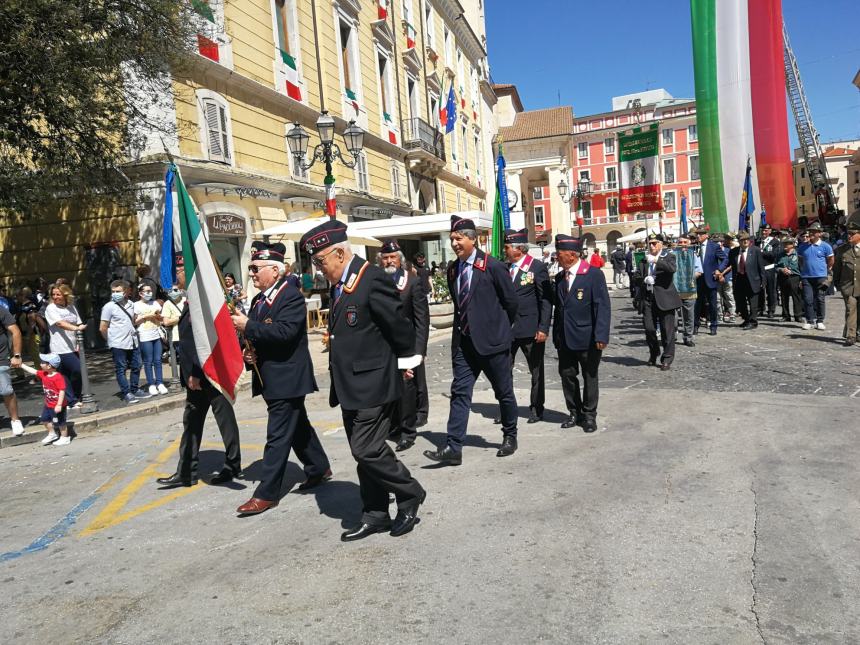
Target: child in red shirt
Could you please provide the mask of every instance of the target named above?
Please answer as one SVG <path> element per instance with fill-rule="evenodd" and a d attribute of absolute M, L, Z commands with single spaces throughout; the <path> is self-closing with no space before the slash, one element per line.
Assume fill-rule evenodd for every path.
<path fill-rule="evenodd" d="M 64 376 L 56 371 L 60 364 L 60 356 L 53 354 L 40 354 L 40 362 L 41 370 L 36 370 L 26 364 L 22 364 L 21 368 L 41 381 L 45 397 L 45 406 L 39 420 L 44 423 L 48 433 L 42 441 L 43 445 L 65 446 L 71 443 L 66 422 L 66 405 L 65 396 L 66 382 Z"/>

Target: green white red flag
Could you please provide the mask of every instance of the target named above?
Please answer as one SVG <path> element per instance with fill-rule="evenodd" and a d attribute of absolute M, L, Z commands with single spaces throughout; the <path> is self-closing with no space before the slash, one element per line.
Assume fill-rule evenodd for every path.
<path fill-rule="evenodd" d="M 325 209 L 327 214 L 332 218 L 336 218 L 336 202 L 335 179 L 332 175 L 328 175 L 324 178 L 325 192 Z"/>
<path fill-rule="evenodd" d="M 238 381 L 244 370 L 242 354 L 231 319 L 221 279 L 210 252 L 209 245 L 198 219 L 196 209 L 177 170 L 176 181 L 179 221 L 186 279 L 187 303 L 195 341 L 196 352 L 206 379 L 232 403 L 236 399 Z"/>
<path fill-rule="evenodd" d="M 620 174 L 619 214 L 627 214 L 663 211 L 659 171 L 659 160 L 658 124 L 654 123 L 647 127 L 636 128 L 629 132 L 619 134 L 618 139 Z"/>

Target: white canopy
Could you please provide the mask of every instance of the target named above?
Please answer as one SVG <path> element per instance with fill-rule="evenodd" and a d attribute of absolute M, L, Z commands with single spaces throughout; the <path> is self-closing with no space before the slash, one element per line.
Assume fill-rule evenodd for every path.
<path fill-rule="evenodd" d="M 649 233 L 659 232 L 660 229 L 658 225 L 649 225 L 648 228 L 619 238 L 615 242 L 639 242 L 644 241 Z M 663 234 L 677 238 L 680 234 L 680 224 L 675 224 L 673 225 L 663 225 L 662 230 Z"/>
<path fill-rule="evenodd" d="M 315 227 L 329 220 L 329 217 L 316 217 L 288 222 L 267 228 L 254 233 L 255 237 L 271 236 L 298 242 L 305 233 Z M 348 224 L 348 239 L 351 244 L 375 247 L 379 247 L 383 244 L 377 239 L 359 232 L 354 224 Z"/>
<path fill-rule="evenodd" d="M 349 223 L 349 230 L 364 235 L 388 238 L 395 238 L 424 235 L 443 234 L 447 235 L 450 230 L 451 213 L 437 213 L 425 215 L 396 217 L 385 219 L 362 221 Z M 460 217 L 472 219 L 478 229 L 492 229 L 492 215 L 481 211 L 465 211 L 456 213 Z"/>

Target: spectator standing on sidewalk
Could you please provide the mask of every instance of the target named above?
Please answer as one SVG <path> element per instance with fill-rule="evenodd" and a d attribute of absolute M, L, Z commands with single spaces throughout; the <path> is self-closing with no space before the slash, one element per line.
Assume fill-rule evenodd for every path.
<path fill-rule="evenodd" d="M 151 267 L 146 264 L 141 264 L 136 268 L 137 284 L 141 285 L 145 284 L 151 287 L 155 299 L 162 303 L 166 299 L 167 295 L 165 291 L 157 281 L 151 277 Z"/>
<path fill-rule="evenodd" d="M 18 325 L 25 340 L 28 356 L 33 361 L 34 369 L 38 369 L 40 364 L 39 357 L 39 329 L 36 322 L 38 307 L 34 299 L 32 290 L 28 287 L 22 287 L 17 294 L 18 310 L 17 319 Z M 36 384 L 34 380 L 31 384 Z"/>
<path fill-rule="evenodd" d="M 21 349 L 22 343 L 21 332 L 12 315 L 6 308 L 0 308 L 0 324 L 2 328 L 0 332 L 0 395 L 3 399 L 11 420 L 11 429 L 14 436 L 20 436 L 25 432 L 18 414 L 17 399 L 12 386 L 10 368 L 22 367 Z M 12 353 L 10 357 L 9 341 L 11 337 Z"/>
<path fill-rule="evenodd" d="M 616 246 L 610 257 L 613 270 L 613 279 L 615 288 L 625 288 L 624 279 L 626 272 L 626 260 L 624 252 L 620 245 Z"/>
<path fill-rule="evenodd" d="M 695 346 L 693 335 L 697 294 L 697 281 L 702 272 L 701 259 L 691 247 L 691 236 L 680 236 L 676 247 L 673 251 L 677 258 L 677 269 L 674 275 L 674 284 L 681 300 L 681 314 L 684 345 L 690 347 Z"/>
<path fill-rule="evenodd" d="M 161 314 L 162 308 L 161 304 L 155 300 L 153 290 L 149 284 L 144 283 L 140 285 L 138 290 L 139 300 L 133 304 L 134 321 L 137 331 L 142 362 L 147 381 L 148 391 L 151 396 L 169 393 L 163 383 L 162 348 L 161 328 L 162 318 Z"/>
<path fill-rule="evenodd" d="M 73 303 L 74 296 L 70 287 L 65 284 L 59 286 L 55 285 L 50 288 L 50 302 L 44 310 L 50 336 L 50 353 L 57 354 L 60 358 L 59 372 L 64 376 L 67 389 L 65 403 L 71 409 L 79 408 L 82 389 L 81 369 L 76 332 L 83 331 L 86 327 Z"/>
<path fill-rule="evenodd" d="M 857 221 L 849 221 L 847 233 L 848 237 L 847 243 L 841 245 L 836 253 L 833 274 L 833 282 L 845 300 L 845 346 L 851 346 L 857 342 L 858 305 L 860 305 L 860 211 L 856 211 Z"/>
<path fill-rule="evenodd" d="M 825 330 L 825 300 L 828 287 L 828 274 L 834 263 L 834 252 L 829 244 L 821 240 L 822 228 L 819 222 L 815 222 L 807 228 L 808 241 L 801 243 L 798 248 L 805 314 L 805 321 L 802 328 L 808 330 L 814 327 L 819 330 Z"/>
<path fill-rule="evenodd" d="M 128 403 L 136 403 L 141 398 L 149 398 L 149 393 L 139 388 L 139 378 L 141 363 L 141 356 L 137 334 L 134 324 L 134 305 L 128 298 L 130 286 L 125 280 L 116 280 L 111 283 L 111 301 L 104 306 L 101 313 L 99 331 L 106 340 L 111 350 L 116 372 L 116 378 L 121 391 L 121 398 Z M 127 369 L 130 373 L 129 379 L 125 378 Z"/>
<path fill-rule="evenodd" d="M 798 255 L 794 238 L 787 237 L 782 240 L 783 254 L 777 259 L 775 270 L 777 274 L 779 291 L 781 295 L 782 309 L 782 321 L 789 323 L 792 319 L 792 308 L 794 322 L 801 322 L 803 313 L 800 284 L 801 280 Z"/>
<path fill-rule="evenodd" d="M 65 397 L 67 385 L 62 374 L 56 371 L 61 364 L 61 359 L 57 354 L 40 354 L 40 370 L 36 370 L 27 365 L 20 365 L 21 369 L 37 378 L 42 384 L 45 398 L 40 420 L 45 426 L 48 433 L 42 440 L 43 445 L 65 446 L 71 443 L 66 420 L 66 401 Z"/>
<path fill-rule="evenodd" d="M 226 291 L 228 296 L 238 311 L 242 313 L 246 313 L 246 308 L 247 296 L 240 283 L 236 279 L 233 273 L 224 273 L 224 283 L 226 287 Z M 170 292 L 168 292 L 168 302 L 170 297 Z"/>

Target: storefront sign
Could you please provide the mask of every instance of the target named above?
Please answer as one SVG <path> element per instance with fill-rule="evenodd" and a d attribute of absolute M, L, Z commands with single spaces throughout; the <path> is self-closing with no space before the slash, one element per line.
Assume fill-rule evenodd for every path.
<path fill-rule="evenodd" d="M 231 214 L 210 215 L 206 219 L 208 229 L 211 235 L 223 236 L 242 237 L 246 236 L 246 228 L 244 218 Z"/>

